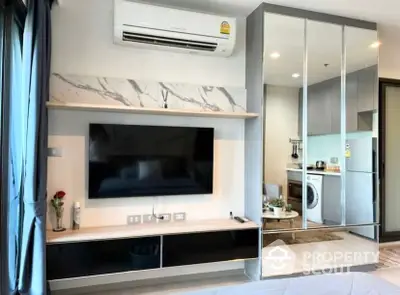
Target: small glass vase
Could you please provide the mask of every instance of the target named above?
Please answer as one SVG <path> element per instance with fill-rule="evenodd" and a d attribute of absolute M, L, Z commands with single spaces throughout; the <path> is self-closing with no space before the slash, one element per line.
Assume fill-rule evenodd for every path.
<path fill-rule="evenodd" d="M 56 227 L 52 230 L 55 232 L 61 232 L 66 230 L 63 226 L 63 216 L 64 208 L 62 207 L 57 210 L 56 208 Z"/>

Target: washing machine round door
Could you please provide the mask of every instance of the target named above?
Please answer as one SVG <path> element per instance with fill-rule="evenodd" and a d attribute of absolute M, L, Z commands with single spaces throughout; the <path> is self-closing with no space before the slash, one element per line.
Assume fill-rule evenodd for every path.
<path fill-rule="evenodd" d="M 308 183 L 307 188 L 307 207 L 308 209 L 312 209 L 316 207 L 318 203 L 319 199 L 319 197 L 317 191 L 314 186 L 310 183 Z"/>

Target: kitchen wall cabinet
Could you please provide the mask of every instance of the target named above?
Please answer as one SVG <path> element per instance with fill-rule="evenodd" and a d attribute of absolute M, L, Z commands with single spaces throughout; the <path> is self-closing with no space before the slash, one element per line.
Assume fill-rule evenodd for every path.
<path fill-rule="evenodd" d="M 331 106 L 330 115 L 331 124 L 331 128 L 327 134 L 330 133 L 340 133 L 341 123 L 341 80 L 340 78 L 336 78 L 328 81 L 329 85 L 327 88 L 327 92 L 329 93 L 329 98 Z"/>
<path fill-rule="evenodd" d="M 308 96 L 308 134 L 313 135 L 327 134 L 331 132 L 331 122 L 330 118 L 331 114 L 331 102 L 330 97 L 331 93 L 330 90 L 331 85 L 330 85 L 329 81 L 313 85 L 309 87 Z"/>
<path fill-rule="evenodd" d="M 346 132 L 354 132 L 358 131 L 358 121 L 357 117 L 358 109 L 358 74 L 357 72 L 351 73 L 346 76 Z M 337 76 L 337 78 L 330 80 L 331 86 L 327 90 L 328 93 L 330 93 L 331 107 L 331 129 L 329 133 L 336 134 L 340 133 L 341 125 L 341 78 Z"/>
<path fill-rule="evenodd" d="M 298 134 L 299 138 L 302 138 L 303 132 L 303 88 L 300 88 L 299 93 L 299 104 L 298 125 Z"/>
<path fill-rule="evenodd" d="M 373 66 L 357 72 L 358 74 L 358 112 L 374 111 L 375 105 L 377 89 L 377 67 Z"/>
<path fill-rule="evenodd" d="M 308 89 L 308 103 L 307 107 L 308 111 L 308 119 L 307 123 L 308 129 L 308 135 L 316 135 L 327 134 L 331 132 L 331 118 L 330 120 L 331 112 L 331 102 L 329 98 L 330 93 L 326 90 L 329 88 L 327 81 L 325 82 L 309 86 Z M 299 96 L 298 133 L 299 137 L 302 137 L 303 127 L 302 129 L 303 123 L 303 87 L 299 91 Z"/>
<path fill-rule="evenodd" d="M 372 112 L 376 109 L 377 101 L 377 67 L 375 66 L 366 69 L 351 73 L 346 76 L 346 132 L 368 131 L 372 129 Z M 308 135 L 340 134 L 341 122 L 341 77 L 337 77 L 308 87 Z M 303 104 L 302 95 L 303 90 L 302 87 L 299 91 L 299 136 L 302 136 L 302 108 Z"/>
<path fill-rule="evenodd" d="M 346 78 L 346 132 L 354 132 L 358 131 L 358 73 L 356 72 L 347 75 Z"/>

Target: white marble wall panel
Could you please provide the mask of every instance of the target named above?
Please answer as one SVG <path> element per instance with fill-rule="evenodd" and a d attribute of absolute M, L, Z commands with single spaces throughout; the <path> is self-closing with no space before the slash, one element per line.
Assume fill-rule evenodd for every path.
<path fill-rule="evenodd" d="M 168 108 L 175 109 L 182 109 L 202 111 L 238 112 L 237 113 L 246 112 L 245 108 L 246 104 L 246 93 L 244 89 L 236 88 L 231 88 L 208 86 L 201 86 L 186 84 L 181 84 L 163 83 L 159 83 L 164 96 L 167 91 L 168 93 Z"/>
<path fill-rule="evenodd" d="M 151 108 L 163 108 L 166 99 L 168 109 L 181 109 L 197 111 L 225 112 L 246 113 L 246 90 L 241 88 L 229 87 L 224 87 L 204 86 L 185 84 L 179 84 L 159 82 L 139 81 L 131 79 L 93 77 L 87 76 L 64 75 L 54 73 L 51 77 L 51 90 L 50 101 L 62 103 L 78 103 L 105 106 L 125 106 Z"/>
<path fill-rule="evenodd" d="M 158 108 L 162 106 L 162 98 L 159 96 L 160 90 L 158 83 L 150 82 L 137 81 L 130 79 L 110 78 L 83 76 L 52 74 L 50 82 L 50 100 L 54 102 L 77 103 L 92 104 L 92 105 L 141 107 L 154 108 Z"/>

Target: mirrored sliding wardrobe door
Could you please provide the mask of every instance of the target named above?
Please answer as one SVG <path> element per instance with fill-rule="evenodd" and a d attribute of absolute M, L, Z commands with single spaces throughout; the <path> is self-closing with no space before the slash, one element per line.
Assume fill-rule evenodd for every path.
<path fill-rule="evenodd" d="M 307 107 L 306 120 L 303 119 L 303 125 L 307 127 L 303 132 L 303 140 L 306 157 L 307 170 L 304 174 L 306 187 L 303 197 L 303 207 L 306 212 L 303 223 L 307 223 L 307 228 L 341 225 L 343 216 L 341 199 L 342 181 L 340 172 L 341 146 L 341 137 L 342 105 L 341 101 L 342 69 L 342 34 L 343 26 L 334 24 L 308 20 L 306 25 L 307 43 Z"/>
<path fill-rule="evenodd" d="M 305 39 L 305 19 L 269 13 L 265 13 L 264 49 L 265 105 L 264 148 L 264 203 L 263 222 L 264 230 L 270 231 L 298 229 L 303 227 L 303 191 L 302 172 L 303 164 L 302 123 L 302 104 Z M 291 240 L 291 234 L 287 233 L 287 238 Z"/>
<path fill-rule="evenodd" d="M 377 31 L 351 27 L 344 27 L 344 36 L 346 47 L 346 122 L 344 150 L 342 152 L 342 159 L 344 171 L 342 178 L 345 183 L 345 217 L 344 224 L 349 225 L 371 224 L 377 221 L 378 203 L 378 174 L 376 169 L 378 158 L 377 140 L 378 108 L 378 49 L 379 45 Z M 375 227 L 360 227 L 359 230 L 355 230 L 358 234 L 372 239 L 376 237 Z"/>

